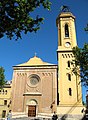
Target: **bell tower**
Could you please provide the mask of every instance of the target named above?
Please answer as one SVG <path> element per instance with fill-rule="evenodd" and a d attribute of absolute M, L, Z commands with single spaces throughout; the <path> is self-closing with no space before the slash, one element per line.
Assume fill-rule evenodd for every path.
<path fill-rule="evenodd" d="M 76 46 L 77 46 L 76 36 L 75 21 L 75 16 L 67 9 L 68 10 L 63 10 L 58 16 L 56 20 L 56 24 L 58 29 L 58 47 L 57 51 L 58 61 L 58 91 L 59 97 L 57 111 L 59 113 L 64 114 L 68 113 L 69 114 L 78 113 L 80 112 L 81 114 L 82 104 L 82 94 L 80 80 L 79 76 L 75 76 L 72 72 L 73 65 L 71 63 L 72 59 L 74 59 L 73 53 L 72 52 L 72 48 Z M 66 7 L 65 5 L 64 7 Z"/>
<path fill-rule="evenodd" d="M 72 50 L 73 47 L 77 46 L 76 37 L 75 22 L 75 16 L 73 16 L 71 12 L 62 12 L 58 17 L 56 21 L 56 22 L 58 29 L 58 38 L 59 36 L 58 45 L 58 50 L 61 51 L 67 51 Z"/>

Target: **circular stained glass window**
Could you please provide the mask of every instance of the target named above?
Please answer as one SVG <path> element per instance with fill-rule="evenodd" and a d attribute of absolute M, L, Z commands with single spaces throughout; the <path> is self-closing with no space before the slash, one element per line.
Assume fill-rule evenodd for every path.
<path fill-rule="evenodd" d="M 39 75 L 33 74 L 29 76 L 29 79 L 27 83 L 29 86 L 33 87 L 37 86 L 40 81 L 40 77 L 38 76 Z"/>
<path fill-rule="evenodd" d="M 36 85 L 39 81 L 39 79 L 35 76 L 34 76 L 30 78 L 30 82 L 32 85 Z"/>
<path fill-rule="evenodd" d="M 39 83 L 40 79 L 40 77 L 38 75 L 34 74 L 32 74 L 29 78 L 28 85 L 35 86 Z"/>

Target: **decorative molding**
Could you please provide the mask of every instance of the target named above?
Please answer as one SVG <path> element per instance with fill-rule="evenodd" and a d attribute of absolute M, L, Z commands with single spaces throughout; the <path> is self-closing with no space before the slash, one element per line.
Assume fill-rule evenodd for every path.
<path fill-rule="evenodd" d="M 73 54 L 62 54 L 62 57 L 65 58 L 74 58 Z"/>

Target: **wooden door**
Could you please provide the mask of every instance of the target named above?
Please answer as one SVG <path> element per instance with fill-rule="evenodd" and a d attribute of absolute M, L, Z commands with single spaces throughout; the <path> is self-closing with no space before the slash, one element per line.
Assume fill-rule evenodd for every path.
<path fill-rule="evenodd" d="M 36 115 L 36 106 L 33 105 L 29 105 L 28 108 L 28 117 L 35 117 Z"/>

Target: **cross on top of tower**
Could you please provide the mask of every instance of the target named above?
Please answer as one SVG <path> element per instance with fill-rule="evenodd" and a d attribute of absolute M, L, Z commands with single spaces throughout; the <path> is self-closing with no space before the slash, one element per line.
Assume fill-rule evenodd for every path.
<path fill-rule="evenodd" d="M 36 51 L 34 56 L 36 57 L 37 55 Z"/>

